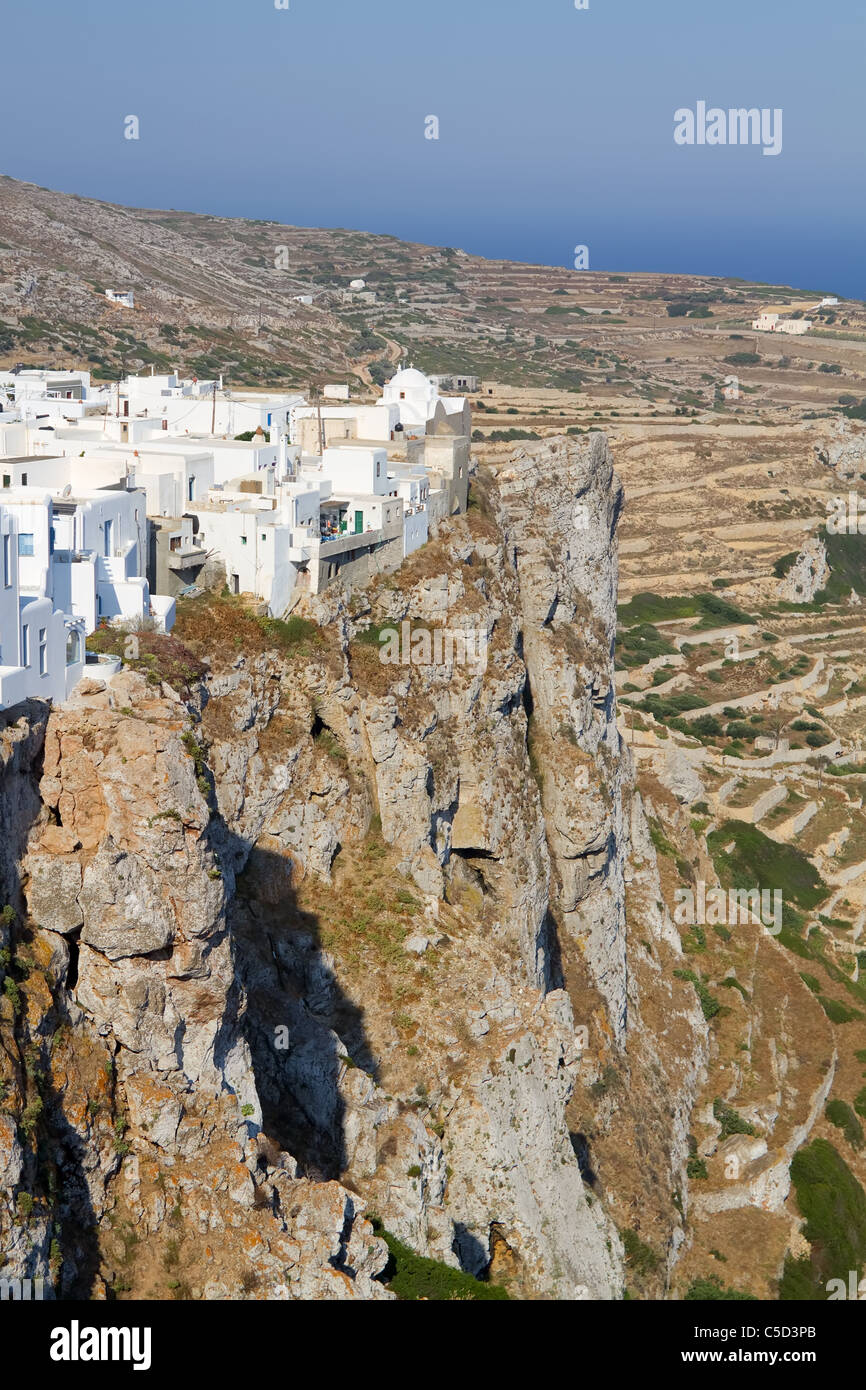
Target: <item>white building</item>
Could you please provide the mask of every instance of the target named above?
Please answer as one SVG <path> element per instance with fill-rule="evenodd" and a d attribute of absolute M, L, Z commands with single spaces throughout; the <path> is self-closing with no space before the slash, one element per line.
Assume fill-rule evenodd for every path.
<path fill-rule="evenodd" d="M 808 319 L 781 319 L 775 326 L 774 332 L 798 336 L 807 333 L 813 326 L 813 321 Z"/>
<path fill-rule="evenodd" d="M 356 440 L 374 443 L 387 443 L 399 440 L 402 432 L 399 408 L 378 403 L 374 404 L 352 404 L 348 402 L 344 405 L 319 407 L 303 404 L 294 408 L 291 413 L 290 440 L 304 452 L 321 453 L 321 443 L 326 448 L 333 443 Z"/>
<path fill-rule="evenodd" d="M 757 319 L 752 321 L 752 328 L 757 331 L 772 332 L 794 335 L 801 335 L 806 333 L 813 327 L 813 321 L 805 318 L 786 318 L 775 312 L 762 312 Z"/>
<path fill-rule="evenodd" d="M 80 620 L 89 635 L 103 621 L 141 622 L 153 618 L 159 627 L 169 631 L 174 621 L 174 601 L 151 593 L 145 576 L 147 524 L 144 492 L 114 487 L 76 490 L 68 483 L 60 490 L 35 484 L 2 490 L 0 501 L 5 512 L 14 518 L 18 537 L 20 587 L 49 598 L 60 612 Z M 33 461 L 37 472 L 42 461 Z"/>
<path fill-rule="evenodd" d="M 304 401 L 300 394 L 271 394 L 225 391 L 220 380 L 181 380 L 176 374 L 146 376 L 129 376 L 119 385 L 117 413 L 125 417 L 138 415 L 159 422 L 159 428 L 176 435 L 203 434 L 222 436 L 232 439 L 241 434 L 254 432 L 259 428 L 266 432 L 289 431 L 291 409 Z"/>
<path fill-rule="evenodd" d="M 425 468 L 409 465 L 392 465 L 389 471 L 389 477 L 403 503 L 404 542 L 403 547 L 404 558 L 426 543 L 429 537 L 429 502 L 430 480 Z"/>
<path fill-rule="evenodd" d="M 397 490 L 389 478 L 387 451 L 383 448 L 347 446 L 327 448 L 322 457 L 322 468 L 324 476 L 330 483 L 333 491 L 397 496 Z"/>
<path fill-rule="evenodd" d="M 471 433 L 471 410 L 465 397 L 440 396 L 437 383 L 412 367 L 398 372 L 384 387 L 382 399 L 374 405 L 346 404 L 319 408 L 302 403 L 291 411 L 291 442 L 310 452 L 320 452 L 320 436 L 325 448 L 342 440 L 388 443 L 444 431 L 460 435 Z"/>
<path fill-rule="evenodd" d="M 94 458 L 55 456 L 5 460 L 0 463 L 0 515 L 4 520 L 4 585 L 18 592 L 27 617 L 19 634 L 11 620 L 11 599 L 7 593 L 0 639 L 4 682 L 0 700 L 4 706 L 34 695 L 61 701 L 84 672 L 84 639 L 103 622 L 141 623 L 151 619 L 159 630 L 171 631 L 176 606 L 171 596 L 152 593 L 146 577 L 148 527 L 145 491 L 130 488 L 119 465 L 106 454 Z"/>
<path fill-rule="evenodd" d="M 21 580 L 19 546 L 23 544 L 25 565 L 31 558 L 26 532 L 23 541 L 19 538 L 16 516 L 0 504 L 0 683 L 0 707 L 8 708 L 30 698 L 62 702 L 83 674 L 85 657 L 83 631 L 78 623 L 55 609 L 51 600 L 34 585 L 30 573 Z"/>
<path fill-rule="evenodd" d="M 117 304 L 130 309 L 134 308 L 134 292 L 131 290 L 121 291 L 109 289 L 105 291 L 105 297 L 109 302 Z"/>
<path fill-rule="evenodd" d="M 381 401 L 371 405 L 351 404 L 348 384 L 329 385 L 326 394 L 336 403 L 318 409 L 297 396 L 224 391 L 221 381 L 181 380 L 176 374 L 132 376 L 115 385 L 92 389 L 89 373 L 43 371 L 0 373 L 0 500 L 35 552 L 22 554 L 26 582 L 88 633 L 102 620 L 154 617 L 168 629 L 173 621 L 173 597 L 194 584 L 226 581 L 232 590 L 265 600 L 272 615 L 282 616 L 298 589 L 314 592 L 340 575 L 350 584 L 397 565 L 428 539 L 432 521 L 466 508 L 470 409 L 464 398 L 442 398 L 435 383 L 413 368 L 394 374 Z M 50 520 L 28 528 L 26 507 L 41 508 Z"/>
<path fill-rule="evenodd" d="M 383 389 L 382 404 L 397 407 L 402 430 L 410 436 L 419 437 L 448 422 L 456 434 L 468 433 L 470 426 L 470 409 L 464 397 L 440 397 L 437 384 L 417 369 L 410 367 L 397 372 Z"/>
<path fill-rule="evenodd" d="M 92 393 L 90 371 L 34 368 L 21 368 L 10 371 L 0 371 L 0 396 L 21 405 L 28 400 L 48 401 L 59 400 L 68 402 L 86 400 Z"/>

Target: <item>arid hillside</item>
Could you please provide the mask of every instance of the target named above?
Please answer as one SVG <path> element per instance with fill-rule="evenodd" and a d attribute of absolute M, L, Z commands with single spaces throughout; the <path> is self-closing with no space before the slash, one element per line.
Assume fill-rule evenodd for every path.
<path fill-rule="evenodd" d="M 224 374 L 233 385 L 283 383 L 304 387 L 318 375 L 353 377 L 360 390 L 376 381 L 402 355 L 429 371 L 463 371 L 516 386 L 563 388 L 593 399 L 592 409 L 623 409 L 623 398 L 643 414 L 691 411 L 713 401 L 716 383 L 730 372 L 731 335 L 746 337 L 739 349 L 755 349 L 750 323 L 760 309 L 832 292 L 832 286 L 796 290 L 694 276 L 639 273 L 625 275 L 486 260 L 452 248 L 435 248 L 343 229 L 318 230 L 169 210 L 129 209 L 0 177 L 0 364 L 65 360 L 109 378 L 149 365 Z M 779 341 L 769 335 L 765 371 L 742 374 L 762 410 L 797 413 L 806 398 L 829 408 L 861 376 L 866 345 L 864 305 L 848 302 L 823 312 L 810 336 Z M 133 289 L 136 308 L 127 310 L 105 300 L 105 289 Z M 817 366 L 825 361 L 841 369 L 815 378 Z M 348 288 L 359 277 L 367 284 L 361 295 Z"/>

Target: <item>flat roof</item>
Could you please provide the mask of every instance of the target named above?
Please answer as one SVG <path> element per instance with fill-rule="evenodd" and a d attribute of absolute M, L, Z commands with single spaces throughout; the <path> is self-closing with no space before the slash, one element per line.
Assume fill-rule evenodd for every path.
<path fill-rule="evenodd" d="M 0 466 L 16 464 L 30 464 L 48 461 L 56 461 L 67 457 L 61 454 L 53 455 L 46 455 L 40 454 L 34 455 L 16 456 L 0 459 Z"/>

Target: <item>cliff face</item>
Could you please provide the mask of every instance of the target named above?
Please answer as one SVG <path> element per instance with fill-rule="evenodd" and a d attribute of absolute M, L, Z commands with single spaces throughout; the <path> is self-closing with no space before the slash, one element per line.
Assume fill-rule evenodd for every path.
<path fill-rule="evenodd" d="M 655 858 L 615 721 L 612 657 L 616 609 L 616 527 L 622 495 L 602 436 L 584 445 L 559 440 L 517 455 L 497 480 L 476 480 L 473 506 L 394 574 L 350 598 L 337 586 L 286 627 L 258 622 L 231 599 L 198 599 L 176 629 L 184 648 L 210 663 L 204 679 L 169 684 L 154 667 L 82 684 L 68 706 L 6 730 L 0 809 L 10 957 L 1 1015 L 0 1240 L 16 1273 L 52 1276 L 64 1295 L 381 1298 L 387 1252 L 370 1216 L 420 1253 L 495 1279 L 520 1297 L 619 1298 L 626 1280 L 618 1228 L 649 1222 L 673 1259 L 682 1235 L 671 1192 L 681 1186 L 690 1110 L 706 1038 L 692 992 L 669 978 L 679 943 L 661 906 Z M 421 657 L 442 630 L 483 638 L 487 667 L 447 648 L 441 660 L 383 665 L 379 635 L 388 626 L 411 636 Z M 599 1183 L 592 1167 L 610 1148 L 610 1181 Z"/>

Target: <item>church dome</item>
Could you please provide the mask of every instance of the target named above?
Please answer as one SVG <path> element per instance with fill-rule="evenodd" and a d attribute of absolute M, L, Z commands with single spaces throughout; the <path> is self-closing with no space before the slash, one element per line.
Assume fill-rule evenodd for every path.
<path fill-rule="evenodd" d="M 387 385 L 400 390 L 418 390 L 429 391 L 431 384 L 427 377 L 419 370 L 411 367 L 399 370 Z"/>

